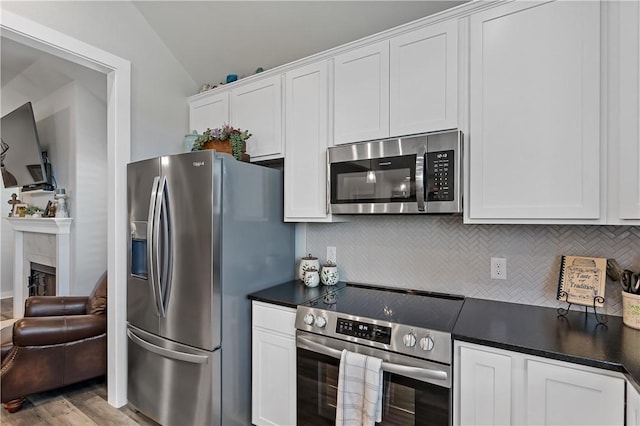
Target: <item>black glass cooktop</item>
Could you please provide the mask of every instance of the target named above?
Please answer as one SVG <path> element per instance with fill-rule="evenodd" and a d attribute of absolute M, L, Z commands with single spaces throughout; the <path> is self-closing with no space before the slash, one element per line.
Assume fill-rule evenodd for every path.
<path fill-rule="evenodd" d="M 378 320 L 447 332 L 451 332 L 464 302 L 464 296 L 382 287 L 370 286 L 349 283 L 345 286 L 334 291 L 328 290 L 323 297 L 309 302 L 304 305 L 319 309 Z"/>

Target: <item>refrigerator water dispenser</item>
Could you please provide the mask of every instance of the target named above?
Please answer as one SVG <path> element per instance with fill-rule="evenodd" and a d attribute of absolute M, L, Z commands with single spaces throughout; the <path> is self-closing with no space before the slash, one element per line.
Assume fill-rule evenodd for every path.
<path fill-rule="evenodd" d="M 147 279 L 148 275 L 147 268 L 147 222 L 139 222 L 131 222 L 131 275 L 144 279 Z"/>

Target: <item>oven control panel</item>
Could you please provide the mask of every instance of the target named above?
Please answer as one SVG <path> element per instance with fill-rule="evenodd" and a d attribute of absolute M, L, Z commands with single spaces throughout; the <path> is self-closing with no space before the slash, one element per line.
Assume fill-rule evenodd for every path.
<path fill-rule="evenodd" d="M 387 345 L 391 343 L 391 328 L 384 326 L 348 319 L 338 317 L 336 323 L 336 333 L 380 343 Z"/>

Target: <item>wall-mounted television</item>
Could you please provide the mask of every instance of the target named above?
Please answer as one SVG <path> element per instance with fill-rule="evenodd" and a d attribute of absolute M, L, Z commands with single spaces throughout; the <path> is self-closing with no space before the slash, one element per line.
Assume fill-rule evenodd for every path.
<path fill-rule="evenodd" d="M 0 127 L 1 147 L 1 166 L 3 182 L 5 187 L 21 187 L 25 191 L 38 189 L 53 190 L 51 166 L 42 152 L 32 106 L 30 101 L 1 117 Z"/>

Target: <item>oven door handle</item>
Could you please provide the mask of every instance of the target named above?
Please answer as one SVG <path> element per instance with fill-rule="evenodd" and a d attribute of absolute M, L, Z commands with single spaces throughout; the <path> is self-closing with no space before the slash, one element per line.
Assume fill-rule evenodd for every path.
<path fill-rule="evenodd" d="M 427 369 L 418 367 L 408 366 L 382 361 L 381 367 L 383 371 L 423 381 L 431 379 L 440 380 L 448 380 L 448 375 L 446 371 Z M 303 337 L 297 336 L 297 347 L 319 353 L 333 358 L 340 359 L 342 354 L 341 350 L 335 349 L 312 341 Z"/>

